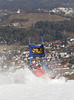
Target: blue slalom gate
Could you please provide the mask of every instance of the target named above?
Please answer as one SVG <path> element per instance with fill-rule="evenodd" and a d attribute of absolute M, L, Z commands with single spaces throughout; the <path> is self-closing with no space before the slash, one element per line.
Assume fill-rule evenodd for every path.
<path fill-rule="evenodd" d="M 45 52 L 44 46 L 43 37 L 41 37 L 42 42 L 41 46 L 39 46 L 31 45 L 30 40 L 30 36 L 29 38 L 29 47 L 30 59 L 30 67 L 31 65 L 31 57 L 44 57 L 45 59 L 46 68 L 46 72 L 48 72 L 47 62 Z"/>

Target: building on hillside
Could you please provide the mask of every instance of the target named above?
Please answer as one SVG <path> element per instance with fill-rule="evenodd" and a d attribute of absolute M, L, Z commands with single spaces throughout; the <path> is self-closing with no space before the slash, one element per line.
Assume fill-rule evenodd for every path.
<path fill-rule="evenodd" d="M 20 9 L 18 9 L 17 12 L 17 14 L 20 14 Z"/>

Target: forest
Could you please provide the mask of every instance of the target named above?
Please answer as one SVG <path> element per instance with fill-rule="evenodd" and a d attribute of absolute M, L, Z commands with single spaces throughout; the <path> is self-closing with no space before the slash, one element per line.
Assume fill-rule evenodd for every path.
<path fill-rule="evenodd" d="M 31 28 L 26 28 L 28 29 L 22 28 L 17 28 L 9 26 L 4 27 L 0 27 L 0 44 L 9 44 L 7 45 L 15 44 L 19 44 L 24 45 L 22 44 L 27 45 L 28 43 L 28 39 L 30 35 L 33 44 L 38 42 L 41 41 L 41 36 L 43 36 L 44 41 L 51 41 L 60 40 L 64 40 L 71 36 L 73 37 L 74 36 L 73 32 L 74 34 L 74 20 L 70 21 L 56 22 L 47 22 L 49 21 L 42 22 L 44 21 L 37 22 L 37 23 L 32 25 Z"/>

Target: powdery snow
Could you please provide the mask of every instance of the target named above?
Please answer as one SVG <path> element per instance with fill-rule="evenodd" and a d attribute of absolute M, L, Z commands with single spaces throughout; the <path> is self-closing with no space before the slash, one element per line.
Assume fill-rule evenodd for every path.
<path fill-rule="evenodd" d="M 46 79 L 40 78 L 39 78 L 33 75 L 31 71 L 29 69 L 25 68 L 26 69 L 22 69 L 18 70 L 15 72 L 14 73 L 10 72 L 0 73 L 0 100 L 74 100 L 74 82 L 73 80 L 65 82 L 65 80 L 66 79 L 62 78 L 58 80 L 57 79 L 53 80 L 48 79 L 48 77 L 44 78 Z"/>

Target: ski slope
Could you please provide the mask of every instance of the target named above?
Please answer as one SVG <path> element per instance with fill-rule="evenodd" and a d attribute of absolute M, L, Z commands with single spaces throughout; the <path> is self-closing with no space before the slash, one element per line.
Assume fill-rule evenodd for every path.
<path fill-rule="evenodd" d="M 53 80 L 48 79 L 48 77 L 44 78 L 46 79 L 40 78 L 39 78 L 33 75 L 31 71 L 29 69 L 25 68 L 26 69 L 22 69 L 15 71 L 17 72 L 11 72 L 11 71 L 3 73 L 0 73 L 0 100 L 74 100 L 74 82 L 73 80 L 65 82 L 65 80 L 66 79 L 62 78 L 58 80 L 57 79 Z"/>

